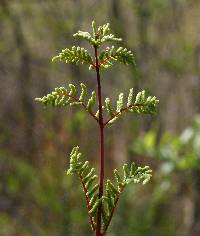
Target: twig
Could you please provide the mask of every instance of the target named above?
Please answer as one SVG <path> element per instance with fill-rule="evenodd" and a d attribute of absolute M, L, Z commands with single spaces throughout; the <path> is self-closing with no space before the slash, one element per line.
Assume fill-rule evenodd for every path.
<path fill-rule="evenodd" d="M 111 59 L 111 57 L 107 57 L 105 60 L 101 61 L 100 60 L 99 67 L 103 64 L 104 64 Z"/>

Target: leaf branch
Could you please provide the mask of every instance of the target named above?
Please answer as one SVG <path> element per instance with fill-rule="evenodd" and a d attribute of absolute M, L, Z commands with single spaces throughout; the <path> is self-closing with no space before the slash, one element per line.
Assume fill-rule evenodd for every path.
<path fill-rule="evenodd" d="M 79 100 L 80 99 L 74 96 L 72 96 L 66 93 L 65 95 L 73 99 L 75 100 L 73 101 L 80 103 L 87 112 L 98 122 L 99 122 L 99 120 L 92 111 L 91 111 L 87 109 L 87 105 L 83 102 Z"/>
<path fill-rule="evenodd" d="M 99 120 L 97 116 L 92 112 L 92 109 L 95 103 L 96 99 L 96 95 L 94 91 L 92 92 L 91 96 L 88 100 L 87 105 L 84 102 L 86 98 L 87 94 L 87 90 L 86 86 L 82 83 L 80 84 L 81 88 L 81 92 L 80 97 L 76 97 L 76 88 L 73 84 L 69 84 L 69 89 L 70 87 L 69 93 L 67 89 L 63 87 L 57 88 L 52 92 L 41 98 L 36 98 L 35 100 L 43 103 L 44 106 L 51 105 L 54 107 L 61 107 L 71 105 L 69 106 L 78 105 L 82 105 L 85 110 L 98 122 Z"/>
<path fill-rule="evenodd" d="M 142 104 L 134 104 L 136 103 L 132 104 L 123 108 L 121 108 L 119 112 L 117 112 L 110 117 L 104 124 L 104 126 L 108 125 L 108 123 L 112 120 L 116 118 L 120 115 L 123 113 L 121 112 L 125 112 L 130 110 L 128 109 L 140 107 L 144 107 L 146 105 Z"/>

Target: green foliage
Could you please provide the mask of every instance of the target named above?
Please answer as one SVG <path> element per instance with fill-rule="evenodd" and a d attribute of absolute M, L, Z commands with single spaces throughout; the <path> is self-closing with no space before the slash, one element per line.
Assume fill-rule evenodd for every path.
<path fill-rule="evenodd" d="M 121 41 L 121 39 L 116 37 L 112 34 L 110 34 L 110 27 L 109 23 L 96 27 L 94 20 L 92 23 L 92 34 L 88 33 L 89 32 L 78 31 L 74 36 L 88 41 L 94 49 L 95 58 L 92 58 L 86 49 L 74 46 L 70 49 L 66 48 L 60 53 L 52 59 L 53 61 L 58 59 L 67 63 L 81 64 L 85 64 L 89 65 L 89 69 L 95 69 L 96 71 L 98 87 L 98 100 L 99 110 L 94 114 L 93 110 L 96 103 L 96 94 L 93 90 L 89 99 L 85 103 L 87 95 L 87 87 L 82 83 L 80 84 L 81 92 L 77 98 L 77 90 L 74 84 L 69 84 L 69 90 L 63 87 L 57 88 L 51 93 L 41 98 L 37 98 L 36 100 L 44 104 L 45 107 L 49 105 L 56 107 L 61 107 L 78 105 L 82 105 L 98 123 L 102 133 L 106 125 L 111 124 L 120 117 L 123 113 L 128 112 L 139 114 L 154 114 L 156 111 L 157 105 L 159 101 L 154 97 L 147 97 L 144 91 L 139 92 L 133 103 L 133 89 L 130 89 L 126 105 L 124 107 L 124 94 L 120 92 L 116 105 L 116 109 L 113 109 L 109 98 L 105 98 L 105 106 L 109 116 L 108 120 L 104 121 L 103 112 L 104 106 L 102 106 L 101 93 L 100 69 L 106 69 L 112 66 L 114 61 L 127 65 L 131 64 L 134 65 L 134 57 L 131 51 L 123 47 L 115 48 L 114 46 L 108 47 L 100 52 L 98 52 L 98 48 L 103 44 L 109 42 Z M 120 195 L 128 184 L 133 183 L 141 183 L 145 184 L 151 179 L 151 171 L 148 166 L 142 167 L 137 167 L 133 162 L 130 166 L 126 164 L 123 167 L 123 177 L 119 174 L 117 170 L 114 170 L 114 174 L 116 181 L 116 186 L 108 178 L 105 186 L 106 190 L 104 195 L 103 193 L 104 185 L 104 172 L 103 155 L 100 156 L 101 160 L 101 173 L 99 177 L 99 185 L 97 182 L 97 175 L 95 175 L 95 169 L 89 167 L 89 161 L 82 161 L 82 155 L 79 151 L 79 146 L 73 148 L 70 157 L 70 167 L 67 172 L 68 175 L 74 174 L 78 175 L 82 185 L 85 196 L 88 213 L 92 229 L 97 232 L 101 231 L 101 235 L 105 235 L 111 221 L 113 214 L 118 202 Z M 101 155 L 104 147 L 101 141 Z M 101 225 L 101 218 L 103 223 Z"/>
<path fill-rule="evenodd" d="M 33 166 L 33 164 L 28 161 L 13 155 L 1 148 L 0 153 L 1 180 L 3 180 L 0 185 L 1 200 L 5 199 L 9 200 L 9 204 L 5 205 L 5 209 L 1 208 L 0 215 L 0 235 L 11 235 L 16 229 L 16 225 L 21 225 L 20 230 L 20 235 L 31 235 L 29 228 L 30 226 L 35 228 L 36 235 L 56 235 L 58 231 L 55 228 L 55 224 L 60 224 L 60 218 L 63 218 L 63 206 L 60 200 L 59 192 L 63 190 L 61 181 L 59 180 L 64 176 L 54 172 L 57 166 L 49 164 L 40 166 Z M 49 225 L 48 229 L 45 229 L 46 225 L 42 220 L 38 221 L 38 216 L 43 217 L 46 213 L 48 207 L 48 215 L 54 222 L 54 224 Z M 16 205 L 15 210 L 17 215 L 16 219 L 9 211 L 11 210 L 16 199 L 21 199 L 20 206 Z M 34 202 L 34 210 L 30 212 L 30 204 Z M 22 208 L 24 212 L 24 215 L 19 213 Z M 57 222 L 57 216 L 59 216 L 59 220 Z"/>
<path fill-rule="evenodd" d="M 93 109 L 96 101 L 96 95 L 94 91 L 91 93 L 91 97 L 87 100 L 89 101 L 86 101 L 87 94 L 87 87 L 84 85 L 86 84 L 81 83 L 80 85 L 81 89 L 81 93 L 80 96 L 77 96 L 77 90 L 74 84 L 69 84 L 69 92 L 65 87 L 55 88 L 55 89 L 52 93 L 48 94 L 45 96 L 41 98 L 37 98 L 34 100 L 41 102 L 46 108 L 49 104 L 50 105 L 54 107 L 58 107 L 73 106 L 82 105 L 88 112 L 92 112 L 92 107 Z M 87 105 L 83 102 L 87 102 Z"/>
<path fill-rule="evenodd" d="M 67 63 L 82 64 L 89 64 L 89 70 L 94 69 L 97 67 L 104 69 L 111 67 L 115 61 L 127 65 L 131 64 L 134 65 L 134 57 L 131 51 L 127 49 L 122 47 L 116 48 L 114 46 L 108 47 L 100 53 L 99 59 L 99 63 L 97 66 L 94 58 L 92 58 L 88 51 L 83 48 L 74 46 L 70 49 L 66 48 L 60 52 L 57 56 L 53 57 L 52 62 L 58 59 Z M 110 34 L 110 25 L 111 24 L 107 23 L 102 26 L 96 27 L 96 24 L 93 20 L 92 25 L 92 35 L 88 32 L 83 31 L 79 31 L 73 35 L 81 39 L 87 40 L 92 46 L 97 48 L 104 44 L 104 43 L 121 41 L 121 38 L 117 38 L 112 34 Z"/>
<path fill-rule="evenodd" d="M 113 213 L 116 207 L 121 193 L 124 191 L 125 187 L 131 183 L 135 183 L 134 184 L 142 182 L 144 184 L 145 184 L 150 180 L 152 171 L 149 167 L 150 166 L 141 167 L 137 167 L 134 162 L 130 165 L 126 164 L 123 165 L 123 178 L 115 168 L 114 173 L 114 174 L 116 182 L 116 186 L 108 179 L 106 182 L 106 189 L 105 196 L 103 196 L 103 210 L 104 214 L 102 214 L 103 226 L 104 231 L 105 233 L 107 229 L 111 220 Z"/>
<path fill-rule="evenodd" d="M 94 46 L 100 47 L 99 46 L 106 42 L 112 42 L 119 41 L 123 40 L 120 38 L 116 38 L 113 34 L 109 34 L 110 32 L 110 25 L 111 24 L 107 23 L 102 26 L 99 26 L 97 29 L 96 24 L 94 20 L 92 23 L 92 35 L 88 32 L 81 31 L 79 30 L 76 34 L 75 32 L 74 37 L 76 37 L 87 40 L 88 42 Z"/>
<path fill-rule="evenodd" d="M 96 184 L 97 177 L 98 176 L 93 173 L 95 173 L 95 169 L 89 167 L 89 162 L 87 161 L 83 162 L 81 156 L 83 155 L 79 152 L 79 148 L 78 146 L 73 148 L 71 153 L 70 156 L 70 167 L 67 172 L 67 175 L 76 174 L 78 175 L 82 184 L 85 195 L 88 211 L 89 216 L 92 229 L 95 230 L 95 226 L 96 222 L 95 223 L 96 217 L 96 213 L 99 201 L 98 198 L 98 188 L 99 186 L 97 182 Z"/>
<path fill-rule="evenodd" d="M 102 218 L 103 224 L 102 229 L 104 233 L 106 232 L 111 220 L 114 211 L 116 207 L 121 193 L 124 191 L 125 187 L 131 183 L 135 184 L 140 183 L 146 184 L 150 180 L 152 171 L 149 166 L 141 167 L 137 167 L 134 162 L 130 165 L 126 164 L 123 165 L 123 175 L 122 177 L 116 169 L 114 171 L 114 175 L 116 182 L 116 186 L 110 181 L 112 180 L 107 179 L 106 184 L 106 188 L 105 195 L 103 195 L 101 199 L 98 199 L 98 189 L 99 185 L 96 183 L 97 175 L 95 175 L 95 169 L 89 167 L 89 162 L 87 161 L 84 162 L 82 159 L 82 155 L 79 151 L 79 147 L 77 146 L 72 149 L 70 156 L 70 166 L 67 171 L 67 175 L 76 174 L 78 175 L 81 181 L 85 195 L 88 210 L 88 214 L 91 222 L 92 229 L 95 231 L 97 210 L 100 203 L 102 203 Z"/>
<path fill-rule="evenodd" d="M 93 90 L 91 97 L 88 101 L 87 106 L 88 111 L 91 111 L 96 101 L 96 95 L 94 91 Z"/>
<path fill-rule="evenodd" d="M 200 120 L 198 116 L 194 122 L 192 126 L 187 128 L 182 132 L 180 136 L 176 136 L 168 133 L 164 134 L 157 143 L 157 135 L 155 131 L 151 130 L 142 137 L 139 137 L 134 143 L 131 150 L 137 153 L 140 154 L 154 158 L 154 157 L 158 158 L 163 162 L 161 166 L 161 171 L 168 173 L 174 170 L 190 170 L 199 169 L 200 165 L 199 145 L 200 135 Z"/>
<path fill-rule="evenodd" d="M 113 61 L 116 61 L 125 64 L 125 65 L 134 64 L 134 57 L 131 51 L 130 51 L 126 48 L 120 47 L 116 49 L 113 45 L 112 47 L 108 47 L 103 51 L 101 53 L 99 57 L 100 61 L 101 67 L 105 69 L 106 68 L 108 68 L 113 65 Z"/>
<path fill-rule="evenodd" d="M 128 105 L 124 106 L 123 97 L 124 99 L 124 94 L 122 93 L 119 94 L 119 97 L 116 103 L 117 103 L 116 107 L 116 111 L 114 111 L 109 98 L 107 98 L 105 99 L 106 109 L 110 117 L 110 118 L 107 122 L 108 124 L 112 124 L 121 117 L 122 114 L 126 112 L 130 112 L 138 114 L 155 114 L 157 110 L 157 106 L 159 102 L 159 100 L 154 96 L 155 97 L 150 96 L 146 97 L 146 93 L 144 90 L 138 93 L 136 97 L 134 102 L 132 101 L 133 99 L 133 88 L 131 88 L 128 95 L 127 104 Z"/>
<path fill-rule="evenodd" d="M 58 59 L 61 61 L 65 61 L 66 63 L 83 64 L 87 64 L 92 65 L 93 63 L 92 58 L 87 50 L 78 46 L 79 47 L 73 46 L 72 49 L 67 49 L 69 48 L 64 49 L 56 56 L 52 58 L 52 61 L 54 61 Z"/>

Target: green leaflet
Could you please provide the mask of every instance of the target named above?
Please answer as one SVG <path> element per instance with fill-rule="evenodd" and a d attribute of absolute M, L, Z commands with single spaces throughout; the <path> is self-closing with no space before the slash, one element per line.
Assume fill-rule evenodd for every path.
<path fill-rule="evenodd" d="M 124 180 L 125 182 L 127 178 L 128 179 L 130 175 L 130 171 L 128 167 L 128 164 L 124 164 L 123 166 L 124 174 Z"/>
<path fill-rule="evenodd" d="M 95 185 L 94 185 L 92 189 L 87 192 L 87 195 L 91 198 L 90 201 L 91 206 L 92 205 L 96 202 L 98 195 L 99 194 L 95 193 L 98 189 L 99 185 L 97 184 Z"/>
<path fill-rule="evenodd" d="M 40 102 L 46 107 L 50 105 L 54 107 L 61 107 L 71 105 L 69 106 L 83 105 L 86 100 L 88 106 L 85 105 L 85 108 L 90 112 L 91 112 L 96 102 L 96 95 L 94 91 L 92 92 L 91 97 L 90 97 L 87 102 L 86 99 L 87 93 L 87 89 L 85 85 L 82 82 L 80 85 L 81 89 L 81 93 L 79 97 L 77 97 L 77 90 L 74 84 L 69 84 L 69 90 L 64 87 L 57 88 L 56 87 L 54 91 L 41 98 L 36 98 L 35 100 Z"/>
<path fill-rule="evenodd" d="M 84 182 L 82 183 L 87 183 L 92 177 L 94 174 L 95 170 L 93 167 L 88 174 L 84 177 L 82 181 Z"/>
<path fill-rule="evenodd" d="M 99 204 L 100 200 L 97 200 L 90 211 L 89 210 L 89 214 L 91 214 L 94 218 L 96 215 Z"/>
<path fill-rule="evenodd" d="M 82 83 L 80 84 L 81 88 L 81 94 L 79 98 L 79 101 L 83 102 L 85 99 L 87 95 L 87 86 L 86 88 L 85 84 Z"/>
<path fill-rule="evenodd" d="M 124 94 L 122 92 L 121 94 L 120 92 L 119 97 L 117 101 L 117 105 L 116 112 L 120 112 L 123 106 L 123 98 Z"/>
<path fill-rule="evenodd" d="M 89 100 L 88 99 L 87 107 L 88 111 L 91 111 L 96 101 L 96 95 L 94 91 L 93 91 Z"/>
<path fill-rule="evenodd" d="M 95 193 L 91 198 L 89 202 L 90 206 L 93 207 L 98 198 L 98 193 Z M 98 187 L 98 185 L 96 186 Z M 97 187 L 97 189 L 95 191 L 98 189 Z"/>
<path fill-rule="evenodd" d="M 92 37 L 90 33 L 82 31 L 79 30 L 79 31 L 72 36 L 77 37 L 84 39 L 93 44 L 95 43 L 95 41 L 93 37 Z"/>
<path fill-rule="evenodd" d="M 108 187 L 113 194 L 113 195 L 117 195 L 119 192 L 115 186 L 114 186 L 110 180 L 107 181 Z"/>
<path fill-rule="evenodd" d="M 114 171 L 114 174 L 115 178 L 119 188 L 118 187 L 118 191 L 120 187 L 121 189 L 122 184 L 123 186 L 123 181 L 118 172 L 116 168 Z"/>
<path fill-rule="evenodd" d="M 159 100 L 154 96 L 155 97 L 148 96 L 147 98 L 146 93 L 144 89 L 143 91 L 139 92 L 136 97 L 135 101 L 132 107 L 130 105 L 130 112 L 136 113 L 141 114 L 139 113 L 150 114 L 155 114 L 157 111 L 157 106 L 159 102 Z"/>
<path fill-rule="evenodd" d="M 132 104 L 133 94 L 133 89 L 132 87 L 129 91 L 128 99 L 127 103 L 127 107 L 128 107 Z"/>
<path fill-rule="evenodd" d="M 105 104 L 107 111 L 110 116 L 114 116 L 112 115 L 114 114 L 113 109 L 109 98 L 106 98 L 105 100 Z"/>
<path fill-rule="evenodd" d="M 93 184 L 97 178 L 97 175 L 93 175 L 95 176 L 90 177 L 86 183 L 85 184 L 86 190 L 87 188 L 89 192 L 90 191 Z"/>

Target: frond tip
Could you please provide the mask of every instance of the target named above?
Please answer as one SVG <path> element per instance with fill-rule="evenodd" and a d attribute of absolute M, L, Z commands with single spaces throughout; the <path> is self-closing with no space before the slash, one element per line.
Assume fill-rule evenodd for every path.
<path fill-rule="evenodd" d="M 123 40 L 120 38 L 115 37 L 114 35 L 110 33 L 110 25 L 111 24 L 107 23 L 101 26 L 97 27 L 95 21 L 92 21 L 92 34 L 91 34 L 88 32 L 84 31 L 80 31 L 80 30 L 72 36 L 82 39 L 86 40 L 91 44 L 98 47 L 102 45 L 103 43 L 110 42 L 115 42 Z"/>
<path fill-rule="evenodd" d="M 113 65 L 113 62 L 116 61 L 122 63 L 126 65 L 132 64 L 133 65 L 135 64 L 133 55 L 131 51 L 127 49 L 122 47 L 116 48 L 114 46 L 108 47 L 100 53 L 99 60 L 99 65 L 96 65 L 95 61 L 86 49 L 79 47 L 73 46 L 71 49 L 67 48 L 62 50 L 58 55 L 52 58 L 52 61 L 58 60 L 63 61 L 67 63 L 82 64 L 89 64 L 89 70 L 94 69 L 98 66 L 104 69 L 108 68 Z M 97 27 L 94 20 L 92 23 L 92 33 L 80 30 L 72 36 L 88 41 L 93 47 L 97 48 L 105 43 L 110 42 L 117 42 L 123 39 L 115 37 L 111 32 L 109 23 L 104 24 L 101 26 Z"/>

